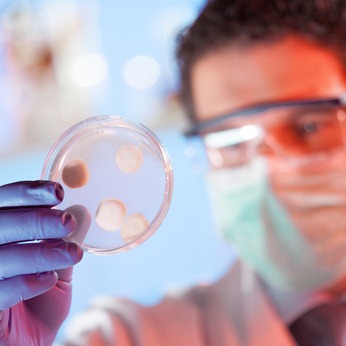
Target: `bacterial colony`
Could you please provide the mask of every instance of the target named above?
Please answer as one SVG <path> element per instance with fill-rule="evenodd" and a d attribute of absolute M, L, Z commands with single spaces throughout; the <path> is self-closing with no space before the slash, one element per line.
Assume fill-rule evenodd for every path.
<path fill-rule="evenodd" d="M 145 216 L 141 213 L 137 212 L 128 213 L 126 204 L 115 196 L 102 199 L 99 203 L 94 216 L 91 215 L 87 208 L 80 205 L 74 205 L 65 210 L 75 216 L 78 225 L 77 229 L 70 240 L 81 244 L 83 241 L 89 229 L 92 217 L 93 217 L 100 228 L 106 232 L 114 232 L 119 231 L 122 239 L 127 243 L 133 241 L 147 229 L 149 223 Z M 75 159 L 66 163 L 62 170 L 61 176 L 64 184 L 72 189 L 82 189 L 89 183 L 90 171 L 86 162 L 82 159 Z M 115 151 L 114 163 L 124 174 L 132 174 L 138 171 L 142 165 L 143 161 L 143 155 L 141 150 L 137 145 L 128 144 L 120 147 Z"/>

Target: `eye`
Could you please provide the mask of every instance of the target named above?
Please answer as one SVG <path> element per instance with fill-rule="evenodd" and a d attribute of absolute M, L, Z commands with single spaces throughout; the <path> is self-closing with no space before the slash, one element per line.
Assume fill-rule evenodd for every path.
<path fill-rule="evenodd" d="M 314 152 L 337 146 L 342 142 L 342 136 L 339 124 L 336 117 L 328 116 L 320 116 L 313 119 L 305 119 L 305 121 L 301 121 L 302 119 L 291 126 L 292 133 L 291 134 L 292 144 L 296 142 L 295 147 L 300 146 L 305 151 L 309 151 Z"/>
<path fill-rule="evenodd" d="M 339 133 L 339 127 L 337 119 L 334 114 L 319 114 L 315 115 L 310 115 L 303 118 L 297 119 L 291 123 L 291 130 L 295 133 L 297 137 L 302 139 L 307 138 L 314 136 L 324 136 L 327 134 L 332 135 L 335 131 L 335 133 Z"/>
<path fill-rule="evenodd" d="M 296 129 L 298 135 L 301 136 L 314 133 L 315 132 L 319 130 L 323 127 L 323 125 L 317 122 L 313 122 L 312 121 L 302 124 L 297 124 Z"/>

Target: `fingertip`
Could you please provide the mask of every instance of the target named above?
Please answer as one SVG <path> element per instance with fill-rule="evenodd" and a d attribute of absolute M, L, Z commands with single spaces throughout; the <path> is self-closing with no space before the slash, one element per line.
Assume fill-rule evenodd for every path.
<path fill-rule="evenodd" d="M 32 298 L 36 296 L 44 293 L 48 291 L 56 285 L 58 281 L 58 274 L 54 271 L 48 271 L 46 272 L 40 272 L 36 274 L 29 274 L 21 276 L 23 281 L 22 289 L 22 296 L 24 300 Z"/>
<path fill-rule="evenodd" d="M 27 193 L 34 195 L 38 200 L 40 199 L 45 202 L 42 204 L 49 206 L 54 206 L 59 204 L 63 201 L 64 195 L 64 190 L 62 186 L 59 182 L 48 180 L 37 180 L 31 182 L 30 187 L 32 191 Z"/>
<path fill-rule="evenodd" d="M 36 279 L 41 283 L 51 284 L 52 286 L 52 287 L 57 283 L 58 279 L 58 274 L 54 271 L 46 271 L 48 272 L 44 272 L 38 273 Z"/>
<path fill-rule="evenodd" d="M 84 252 L 81 247 L 77 244 L 73 242 L 67 242 L 67 247 L 69 252 L 71 256 L 74 261 L 74 265 L 75 264 L 79 263 L 82 259 L 84 254 Z"/>
<path fill-rule="evenodd" d="M 73 233 L 77 228 L 77 221 L 74 215 L 69 212 L 64 211 L 61 216 L 61 220 L 62 224 L 67 231 L 67 236 Z"/>
<path fill-rule="evenodd" d="M 78 259 L 78 263 L 79 262 L 83 259 L 84 253 L 83 249 L 79 246 L 78 247 L 78 257 L 79 255 Z"/>
<path fill-rule="evenodd" d="M 66 263 L 68 267 L 69 266 L 74 265 L 81 261 L 82 258 L 84 253 L 82 249 L 78 244 L 64 240 L 65 241 L 59 242 L 54 241 L 50 242 L 47 242 L 47 244 L 50 244 L 49 249 L 49 251 L 50 255 L 61 263 Z"/>
<path fill-rule="evenodd" d="M 82 244 L 87 234 L 91 224 L 92 219 L 90 211 L 85 206 L 79 205 L 73 205 L 64 210 L 70 213 L 75 217 L 77 224 L 77 226 L 73 233 L 70 234 L 65 240 L 70 241 L 78 244 Z"/>
<path fill-rule="evenodd" d="M 61 184 L 57 182 L 54 182 L 54 192 L 57 199 L 57 201 L 62 202 L 64 198 L 64 190 Z"/>

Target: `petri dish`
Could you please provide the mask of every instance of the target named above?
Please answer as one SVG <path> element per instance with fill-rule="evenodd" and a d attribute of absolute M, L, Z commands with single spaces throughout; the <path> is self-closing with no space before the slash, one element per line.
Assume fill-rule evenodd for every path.
<path fill-rule="evenodd" d="M 49 152 L 44 164 L 41 175 L 41 179 L 57 181 L 64 187 L 65 195 L 63 202 L 57 208 L 70 211 L 76 218 L 78 226 L 77 231 L 67 239 L 79 243 L 84 251 L 94 254 L 113 254 L 128 250 L 143 243 L 158 229 L 166 215 L 171 202 L 173 187 L 173 173 L 170 158 L 164 146 L 153 132 L 143 125 L 118 116 L 109 115 L 92 117 L 78 123 L 65 132 L 57 141 Z"/>

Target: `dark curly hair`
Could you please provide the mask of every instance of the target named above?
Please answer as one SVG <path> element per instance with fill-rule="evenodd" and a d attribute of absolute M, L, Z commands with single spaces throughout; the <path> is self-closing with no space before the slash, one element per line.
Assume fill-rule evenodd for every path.
<path fill-rule="evenodd" d="M 194 117 L 190 86 L 190 71 L 195 61 L 202 56 L 223 46 L 231 43 L 242 44 L 250 44 L 256 41 L 267 41 L 279 39 L 288 34 L 296 34 L 307 38 L 337 53 L 346 68 L 346 0 L 209 0 L 193 24 L 182 32 L 178 37 L 176 54 L 178 66 L 180 72 L 181 90 L 181 97 L 190 117 Z"/>

